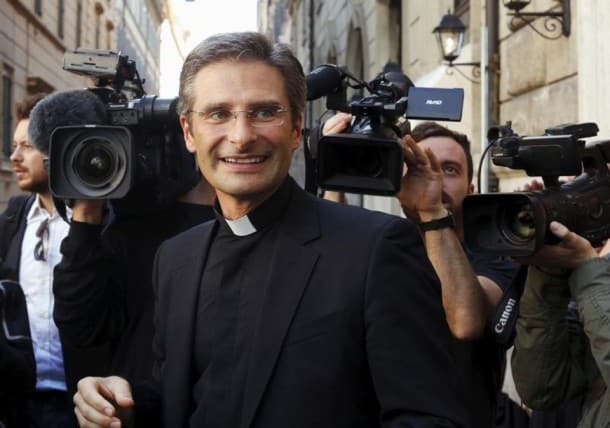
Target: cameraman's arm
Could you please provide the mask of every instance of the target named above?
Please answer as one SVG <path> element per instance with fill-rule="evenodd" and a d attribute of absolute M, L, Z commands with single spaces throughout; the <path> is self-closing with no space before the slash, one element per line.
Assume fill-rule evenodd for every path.
<path fill-rule="evenodd" d="M 607 388 L 610 383 L 610 262 L 606 257 L 591 259 L 580 264 L 574 271 L 570 277 L 569 283 L 571 292 L 578 306 L 578 311 L 585 333 L 588 337 L 591 351 Z"/>
<path fill-rule="evenodd" d="M 116 261 L 117 257 L 102 241 L 102 209 L 103 201 L 77 201 L 73 207 L 71 224 L 68 235 L 61 244 L 62 261 L 55 268 L 53 286 L 55 300 L 54 319 L 63 340 L 77 347 L 98 345 L 118 336 L 125 321 L 125 313 L 122 282 L 123 273 L 119 271 L 119 265 Z"/>
<path fill-rule="evenodd" d="M 558 245 L 546 246 L 533 256 L 521 261 L 536 265 L 529 268 L 524 292 L 520 304 L 520 311 L 516 329 L 515 347 L 512 357 L 513 376 L 519 393 L 525 403 L 530 407 L 537 410 L 555 409 L 565 401 L 582 392 L 587 387 L 587 380 L 583 370 L 583 359 L 578 347 L 581 341 L 580 332 L 569 329 L 566 316 L 570 293 L 568 286 L 568 277 L 571 269 L 578 266 L 577 272 L 588 264 L 587 260 L 597 257 L 595 251 L 586 240 L 571 232 L 558 223 L 553 222 L 550 229 L 562 240 Z"/>
<path fill-rule="evenodd" d="M 514 381 L 520 397 L 527 406 L 536 410 L 552 410 L 558 408 L 562 403 L 582 390 L 586 384 L 586 379 L 570 352 L 571 339 L 566 316 L 568 304 L 570 298 L 566 276 L 550 276 L 533 266 L 529 268 L 524 292 L 520 301 L 520 311 L 516 326 L 516 334 L 511 362 Z"/>
<path fill-rule="evenodd" d="M 441 283 L 443 305 L 449 326 L 456 339 L 471 340 L 482 336 L 490 312 L 499 302 L 502 293 L 500 287 L 492 280 L 483 276 L 477 276 L 473 270 L 460 242 L 453 229 L 441 229 L 426 232 L 424 237 L 428 256 L 433 265 Z"/>
<path fill-rule="evenodd" d="M 424 237 L 427 253 L 441 282 L 443 305 L 449 326 L 454 336 L 459 339 L 475 339 L 483 334 L 488 316 L 501 298 L 501 289 L 494 281 L 486 277 L 476 275 L 465 253 L 456 230 L 449 227 L 425 232 Z M 448 212 L 442 202 L 442 173 L 441 166 L 431 150 L 424 151 L 410 136 L 405 136 L 403 140 L 405 147 L 405 160 L 408 170 L 401 184 L 401 190 L 397 196 L 407 217 L 424 222 L 444 217 Z"/>

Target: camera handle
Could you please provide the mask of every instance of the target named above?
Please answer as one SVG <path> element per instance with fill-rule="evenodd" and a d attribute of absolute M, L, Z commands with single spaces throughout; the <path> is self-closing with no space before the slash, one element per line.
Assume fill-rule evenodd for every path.
<path fill-rule="evenodd" d="M 321 136 L 321 123 L 317 120 L 311 128 L 306 128 L 303 133 L 304 142 L 303 146 L 305 165 L 305 190 L 315 196 L 317 196 L 318 189 L 317 170 L 317 162 L 318 142 Z"/>

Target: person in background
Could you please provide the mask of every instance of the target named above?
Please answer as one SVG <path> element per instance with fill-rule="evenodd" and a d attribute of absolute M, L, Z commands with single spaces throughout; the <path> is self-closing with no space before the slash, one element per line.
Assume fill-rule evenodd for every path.
<path fill-rule="evenodd" d="M 470 418 L 468 426 L 486 428 L 493 426 L 496 401 L 502 382 L 505 346 L 497 344 L 486 327 L 505 289 L 509 286 L 518 266 L 509 259 L 470 252 L 463 244 L 462 211 L 463 200 L 475 190 L 472 184 L 473 166 L 469 141 L 466 136 L 433 122 L 423 122 L 414 127 L 411 133 L 403 138 L 407 171 L 402 180 L 400 190 L 397 196 L 406 216 L 416 222 L 423 237 L 427 254 L 441 282 L 442 302 L 448 325 L 456 341 L 464 397 Z M 342 132 L 353 118 L 350 114 L 340 113 L 327 120 L 323 127 L 323 135 Z"/>
<path fill-rule="evenodd" d="M 13 403 L 15 411 L 21 410 L 21 415 L 9 422 L 7 426 L 52 427 L 75 427 L 76 422 L 67 390 L 64 367 L 64 355 L 57 328 L 52 317 L 54 301 L 52 291 L 53 269 L 60 259 L 59 247 L 68 230 L 68 225 L 58 213 L 48 186 L 48 176 L 44 166 L 48 151 L 36 148 L 32 143 L 28 131 L 33 112 L 41 101 L 51 95 L 38 94 L 25 99 L 17 108 L 18 120 L 15 131 L 10 161 L 19 188 L 30 195 L 26 197 L 14 197 L 9 200 L 7 211 L 0 217 L 0 232 L 7 233 L 10 228 L 12 236 L 2 255 L 1 278 L 14 280 L 20 283 L 25 298 L 35 361 L 35 390 L 31 395 L 21 398 L 21 403 Z M 3 375 L 1 384 L 6 388 L 5 379 Z M 22 382 L 27 385 L 27 378 L 22 378 Z M 18 386 L 14 395 L 19 396 Z"/>
<path fill-rule="evenodd" d="M 568 414 L 571 422 L 576 417 L 578 428 L 610 426 L 610 396 L 608 390 L 610 379 L 610 329 L 607 321 L 610 316 L 610 302 L 608 290 L 610 283 L 610 263 L 604 247 L 601 252 L 593 247 L 586 239 L 570 231 L 564 225 L 552 221 L 548 229 L 561 241 L 555 245 L 546 245 L 534 255 L 519 261 L 529 265 L 525 289 L 521 301 L 512 361 L 512 368 L 518 393 L 526 406 L 533 410 L 531 426 L 550 426 L 551 421 L 558 426 L 576 426 L 564 418 L 550 420 L 547 415 Z M 578 411 L 571 411 L 576 404 Z M 568 402 L 570 411 L 566 413 Z"/>

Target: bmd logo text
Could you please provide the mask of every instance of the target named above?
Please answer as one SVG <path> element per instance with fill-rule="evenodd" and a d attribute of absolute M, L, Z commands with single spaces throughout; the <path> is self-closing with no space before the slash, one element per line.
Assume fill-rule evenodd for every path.
<path fill-rule="evenodd" d="M 426 101 L 426 105 L 442 105 L 443 101 L 441 100 L 435 100 L 429 99 L 427 100 Z"/>

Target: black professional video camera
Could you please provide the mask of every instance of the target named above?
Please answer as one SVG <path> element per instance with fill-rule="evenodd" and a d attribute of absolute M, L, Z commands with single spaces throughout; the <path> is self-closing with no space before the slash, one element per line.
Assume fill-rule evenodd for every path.
<path fill-rule="evenodd" d="M 107 121 L 105 125 L 64 126 L 55 128 L 51 136 L 49 152 L 49 167 L 50 187 L 54 196 L 61 199 L 110 199 L 116 210 L 125 213 L 141 213 L 161 207 L 174 200 L 176 196 L 193 187 L 199 179 L 195 166 L 194 157 L 186 151 L 176 109 L 177 99 L 165 99 L 145 94 L 135 63 L 126 56 L 111 51 L 89 50 L 79 50 L 65 55 L 63 68 L 74 73 L 96 78 L 95 88 L 88 88 L 106 104 Z"/>
<path fill-rule="evenodd" d="M 610 161 L 610 140 L 586 143 L 580 139 L 597 135 L 598 128 L 595 122 L 571 125 L 563 125 L 546 130 L 545 136 L 521 137 L 513 133 L 509 126 L 492 128 L 487 136 L 492 144 L 491 155 L 494 164 L 516 169 L 523 169 L 530 176 L 542 176 L 546 189 L 539 191 L 475 195 L 468 196 L 463 203 L 465 244 L 473 251 L 510 256 L 526 256 L 534 254 L 542 245 L 558 243 L 556 239 L 548 229 L 550 222 L 556 220 L 590 241 L 595 246 L 610 236 L 610 174 L 606 163 Z M 559 180 L 559 176 L 578 176 L 562 185 Z"/>
<path fill-rule="evenodd" d="M 307 100 L 313 100 L 326 95 L 327 109 L 348 112 L 354 115 L 353 123 L 341 134 L 321 136 L 316 149 L 317 177 L 319 186 L 324 189 L 379 195 L 392 195 L 400 191 L 400 182 L 403 172 L 403 152 L 398 140 L 410 131 L 408 118 L 461 121 L 463 98 L 463 89 L 417 88 L 402 72 L 392 71 L 382 73 L 368 83 L 358 79 L 346 71 L 334 65 L 327 64 L 316 67 L 307 77 Z M 356 89 L 367 89 L 371 94 L 347 104 L 346 91 L 347 86 Z"/>

